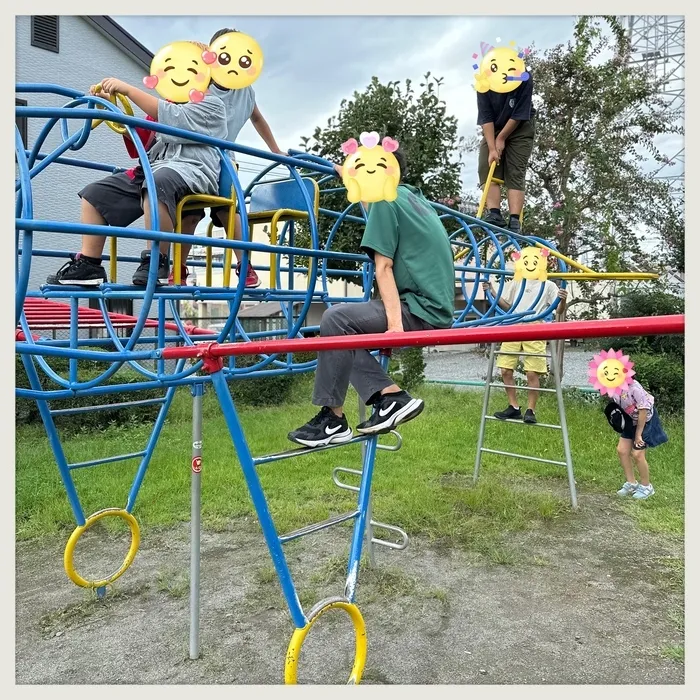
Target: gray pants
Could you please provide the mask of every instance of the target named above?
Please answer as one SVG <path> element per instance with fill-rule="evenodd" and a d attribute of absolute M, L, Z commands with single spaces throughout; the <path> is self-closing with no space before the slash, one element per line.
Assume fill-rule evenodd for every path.
<path fill-rule="evenodd" d="M 369 405 L 379 392 L 394 383 L 376 360 L 367 350 L 335 350 L 319 352 L 312 403 L 319 406 L 339 407 L 344 404 L 349 384 L 353 385 L 362 400 Z M 328 308 L 323 314 L 320 325 L 321 336 L 337 336 L 386 332 L 388 327 L 385 309 L 382 300 L 373 300 L 365 303 L 343 303 Z M 402 303 L 402 317 L 404 331 L 432 330 L 433 326 L 412 314 L 406 305 Z"/>

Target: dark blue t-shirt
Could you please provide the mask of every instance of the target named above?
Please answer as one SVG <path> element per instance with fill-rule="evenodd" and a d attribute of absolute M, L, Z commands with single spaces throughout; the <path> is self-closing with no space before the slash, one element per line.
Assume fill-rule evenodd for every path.
<path fill-rule="evenodd" d="M 529 121 L 536 111 L 532 106 L 533 84 L 532 76 L 526 81 L 522 82 L 515 90 L 507 93 L 498 93 L 490 90 L 485 93 L 477 93 L 478 117 L 477 124 L 482 125 L 488 123 L 493 123 L 496 132 L 500 131 L 511 118 L 517 121 Z"/>

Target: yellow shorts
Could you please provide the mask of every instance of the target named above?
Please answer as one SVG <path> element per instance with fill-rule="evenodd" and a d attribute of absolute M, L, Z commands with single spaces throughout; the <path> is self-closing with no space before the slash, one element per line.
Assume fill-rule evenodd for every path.
<path fill-rule="evenodd" d="M 546 341 L 518 341 L 514 342 L 506 342 L 502 343 L 500 350 L 504 352 L 545 354 L 547 346 Z M 547 374 L 547 358 L 543 357 L 533 357 L 526 354 L 523 358 L 523 365 L 526 372 L 534 372 L 540 374 Z M 515 355 L 499 355 L 496 364 L 498 368 L 515 370 L 518 364 L 519 356 Z"/>

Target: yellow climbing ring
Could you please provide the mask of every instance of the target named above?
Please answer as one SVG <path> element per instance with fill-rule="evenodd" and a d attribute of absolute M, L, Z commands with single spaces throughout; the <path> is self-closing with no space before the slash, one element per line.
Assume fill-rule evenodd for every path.
<path fill-rule="evenodd" d="M 133 561 L 138 550 L 140 541 L 140 533 L 138 523 L 132 514 L 122 508 L 109 508 L 97 512 L 88 517 L 84 525 L 76 527 L 67 543 L 64 554 L 64 568 L 69 578 L 78 586 L 95 589 L 103 587 L 111 583 L 121 576 L 129 567 Z M 91 581 L 80 576 L 75 569 L 73 559 L 75 547 L 82 534 L 98 521 L 106 517 L 119 517 L 126 521 L 131 531 L 131 544 L 126 557 L 120 568 L 108 577 L 102 580 Z"/>
<path fill-rule="evenodd" d="M 297 684 L 297 668 L 302 645 L 309 631 L 315 622 L 326 612 L 333 609 L 341 609 L 346 611 L 350 617 L 355 631 L 355 640 L 356 646 L 354 664 L 347 684 L 358 685 L 360 682 L 366 661 L 367 646 L 365 624 L 358 607 L 342 598 L 332 598 L 320 602 L 311 612 L 307 624 L 302 628 L 295 629 L 288 647 L 285 663 L 285 684 Z"/>
<path fill-rule="evenodd" d="M 110 95 L 109 100 L 112 104 L 117 105 L 117 98 L 121 104 L 124 113 L 128 116 L 133 116 L 133 110 L 129 101 L 125 96 L 117 92 L 116 95 Z M 116 122 L 106 121 L 107 125 L 114 131 L 119 134 L 123 134 L 126 133 L 126 125 L 117 123 Z M 92 120 L 91 129 L 95 128 L 105 120 L 101 119 Z M 101 91 L 101 85 L 95 85 L 95 92 Z M 96 104 L 97 109 L 105 109 L 101 105 Z"/>

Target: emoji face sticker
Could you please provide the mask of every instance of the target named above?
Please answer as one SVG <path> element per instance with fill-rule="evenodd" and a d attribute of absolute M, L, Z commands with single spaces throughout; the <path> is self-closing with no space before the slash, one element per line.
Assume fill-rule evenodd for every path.
<path fill-rule="evenodd" d="M 524 64 L 524 57 L 529 53 L 529 49 L 515 50 L 513 41 L 510 46 L 494 47 L 482 42 L 481 46 L 482 58 L 481 65 L 476 63 L 472 66 L 475 71 L 475 89 L 479 92 L 484 93 L 490 90 L 499 93 L 505 93 L 513 91 L 523 82 L 529 79 L 530 75 Z M 474 53 L 472 57 L 478 60 L 478 54 Z"/>
<path fill-rule="evenodd" d="M 516 251 L 512 253 L 511 257 L 515 262 L 515 267 L 514 280 L 519 281 L 523 279 L 530 279 L 543 281 L 547 281 L 547 258 L 550 252 L 544 248 L 530 246 L 523 248 L 520 252 Z"/>
<path fill-rule="evenodd" d="M 263 55 L 261 47 L 253 38 L 240 32 L 231 32 L 218 37 L 202 55 L 202 59 L 210 66 L 212 79 L 216 84 L 226 89 L 241 89 L 252 85 L 260 76 L 263 66 Z"/>
<path fill-rule="evenodd" d="M 635 373 L 633 369 L 634 364 L 630 361 L 628 356 L 623 355 L 622 351 L 611 350 L 599 352 L 589 363 L 588 377 L 595 390 L 599 390 L 601 395 L 618 396 L 629 387 Z"/>
<path fill-rule="evenodd" d="M 348 200 L 352 203 L 362 202 L 371 203 L 382 201 L 394 201 L 397 197 L 397 189 L 400 178 L 400 169 L 398 161 L 393 154 L 398 148 L 398 142 L 386 136 L 379 145 L 378 132 L 363 132 L 360 136 L 360 146 L 355 139 L 350 139 L 343 144 L 341 149 L 347 156 L 342 168 L 342 180 L 347 190 Z"/>
<path fill-rule="evenodd" d="M 180 41 L 168 45 L 162 48 L 154 57 L 151 64 L 151 74 L 143 79 L 144 85 L 150 89 L 154 89 L 164 99 L 175 103 L 198 102 L 203 100 L 211 78 L 210 68 L 202 61 L 201 50 L 194 42 Z"/>

